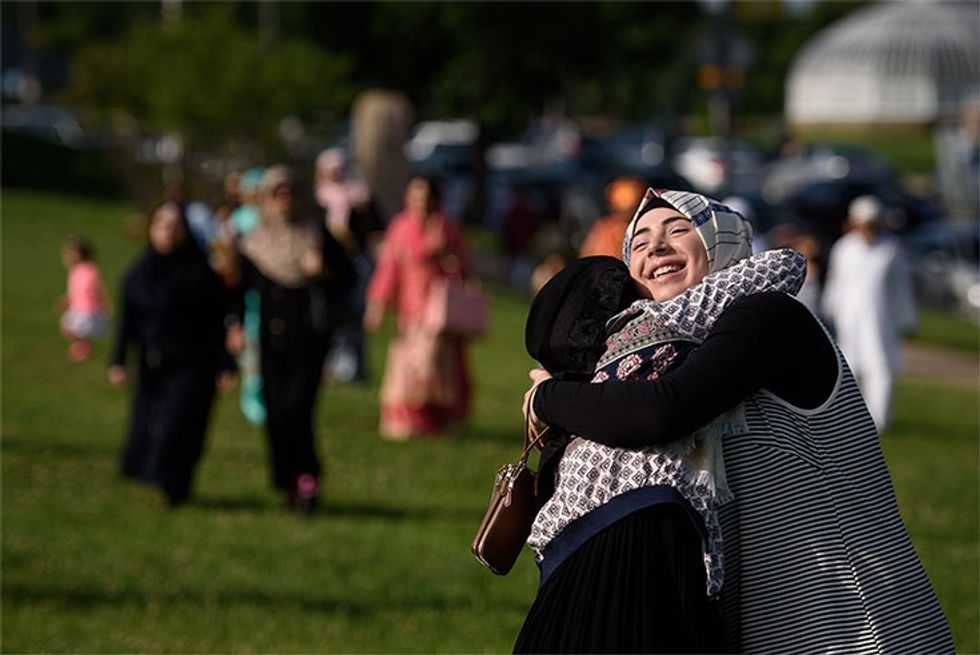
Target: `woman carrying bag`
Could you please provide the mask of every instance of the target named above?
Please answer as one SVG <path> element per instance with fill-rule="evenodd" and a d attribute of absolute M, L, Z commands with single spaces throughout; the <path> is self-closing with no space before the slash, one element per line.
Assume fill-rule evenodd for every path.
<path fill-rule="evenodd" d="M 471 391 L 465 352 L 465 337 L 437 332 L 426 319 L 430 295 L 445 282 L 463 282 L 467 273 L 467 254 L 462 229 L 439 211 L 440 195 L 434 180 L 416 175 L 409 181 L 405 194 L 405 209 L 393 218 L 382 243 L 376 267 L 368 287 L 364 326 L 369 332 L 376 332 L 387 308 L 396 314 L 396 333 L 389 345 L 381 392 L 380 434 L 383 438 L 401 440 L 413 437 L 446 434 L 468 415 Z"/>

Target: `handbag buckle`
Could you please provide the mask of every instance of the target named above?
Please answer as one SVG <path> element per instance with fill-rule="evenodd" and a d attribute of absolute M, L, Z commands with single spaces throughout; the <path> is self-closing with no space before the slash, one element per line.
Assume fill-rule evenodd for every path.
<path fill-rule="evenodd" d="M 520 464 L 508 463 L 501 467 L 498 471 L 495 480 L 495 488 L 500 490 L 503 496 L 504 506 L 509 507 L 514 486 L 521 469 L 523 468 Z"/>

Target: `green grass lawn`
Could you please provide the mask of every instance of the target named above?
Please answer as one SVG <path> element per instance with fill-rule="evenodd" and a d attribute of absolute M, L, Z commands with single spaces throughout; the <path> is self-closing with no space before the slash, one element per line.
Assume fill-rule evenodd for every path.
<path fill-rule="evenodd" d="M 486 505 L 494 470 L 516 455 L 521 435 L 520 402 L 531 363 L 524 353 L 522 333 L 528 298 L 494 288 L 492 336 L 474 345 L 470 354 L 476 381 L 475 408 L 469 425 L 455 441 L 384 442 L 376 437 L 377 398 L 375 385 L 325 388 L 318 411 L 321 451 L 327 463 L 325 510 L 309 521 L 282 512 L 268 484 L 262 434 L 242 420 L 233 395 L 220 399 L 192 505 L 168 512 L 154 491 L 119 480 L 114 471 L 127 412 L 128 394 L 111 389 L 104 379 L 105 343 L 87 364 L 70 365 L 57 326 L 55 299 L 64 289 L 57 244 L 66 233 L 79 230 L 93 238 L 107 279 L 115 290 L 123 268 L 142 245 L 126 234 L 131 217 L 124 206 L 71 198 L 5 191 L 2 210 L 2 511 L 2 648 L 12 652 L 508 652 L 535 591 L 537 572 L 527 553 L 508 577 L 494 577 L 472 558 L 467 546 Z M 900 388 L 894 430 L 883 439 L 903 515 L 951 623 L 960 652 L 978 652 L 978 391 L 905 379 Z M 371 348 L 373 371 L 379 372 L 385 344 L 377 338 Z"/>

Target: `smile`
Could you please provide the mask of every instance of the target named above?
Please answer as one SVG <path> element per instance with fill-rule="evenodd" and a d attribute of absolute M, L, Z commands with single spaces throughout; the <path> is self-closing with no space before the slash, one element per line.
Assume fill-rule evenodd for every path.
<path fill-rule="evenodd" d="M 681 270 L 682 266 L 676 265 L 666 265 L 658 268 L 653 271 L 653 276 L 655 279 L 675 272 Z"/>

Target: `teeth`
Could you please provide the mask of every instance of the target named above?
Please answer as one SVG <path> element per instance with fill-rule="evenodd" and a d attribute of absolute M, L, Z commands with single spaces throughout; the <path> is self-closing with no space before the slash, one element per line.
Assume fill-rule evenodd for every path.
<path fill-rule="evenodd" d="M 676 265 L 667 265 L 655 269 L 653 273 L 655 278 L 670 273 L 680 270 L 681 267 Z"/>

